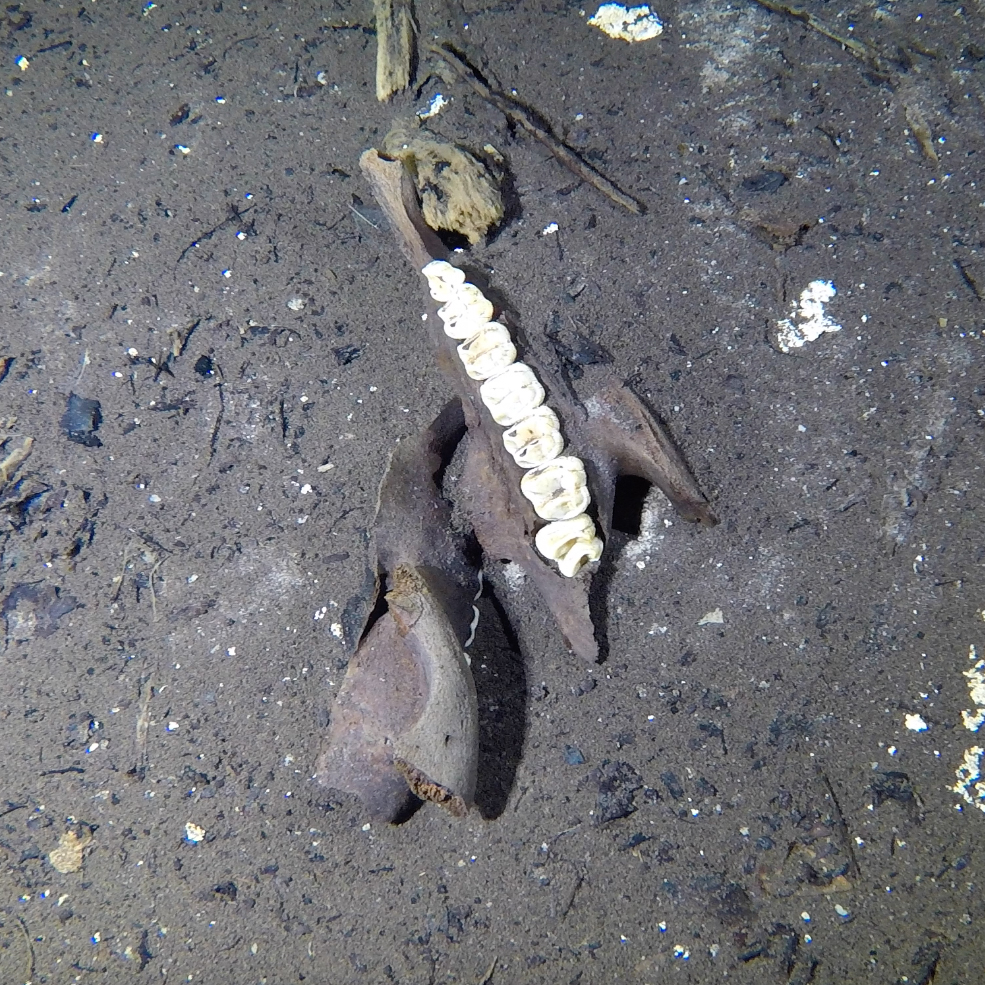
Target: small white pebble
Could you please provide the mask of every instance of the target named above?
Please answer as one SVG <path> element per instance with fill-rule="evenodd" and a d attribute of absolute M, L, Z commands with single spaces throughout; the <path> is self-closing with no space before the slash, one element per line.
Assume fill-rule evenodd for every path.
<path fill-rule="evenodd" d="M 713 624 L 717 625 L 724 624 L 724 617 L 721 608 L 717 608 L 708 612 L 698 620 L 697 626 Z"/>

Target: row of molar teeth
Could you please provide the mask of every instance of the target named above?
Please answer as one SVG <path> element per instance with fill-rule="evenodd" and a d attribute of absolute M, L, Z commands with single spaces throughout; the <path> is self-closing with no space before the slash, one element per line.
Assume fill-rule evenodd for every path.
<path fill-rule="evenodd" d="M 516 360 L 517 351 L 506 326 L 492 320 L 494 307 L 476 286 L 466 282 L 464 272 L 445 261 L 435 260 L 423 267 L 432 298 L 442 305 L 438 312 L 448 336 L 461 342 L 457 349 L 469 377 L 480 382 L 480 397 L 496 422 L 507 429 L 503 434 L 504 446 L 525 473 L 520 482 L 521 493 L 531 502 L 537 515 L 548 522 L 535 536 L 535 546 L 543 556 L 556 562 L 562 575 L 573 577 L 586 564 L 599 559 L 603 547 L 593 520 L 585 512 L 591 501 L 583 462 L 575 457 L 562 455 L 564 443 L 556 413 L 544 404 L 546 391 L 530 367 Z"/>

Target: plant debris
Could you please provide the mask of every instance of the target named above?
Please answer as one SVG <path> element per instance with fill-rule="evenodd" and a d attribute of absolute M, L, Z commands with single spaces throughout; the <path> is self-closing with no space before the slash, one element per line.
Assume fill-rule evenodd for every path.
<path fill-rule="evenodd" d="M 646 210 L 639 201 L 624 192 L 556 137 L 548 124 L 542 121 L 538 114 L 507 94 L 493 89 L 469 63 L 447 43 L 430 48 L 432 52 L 440 57 L 481 97 L 505 115 L 509 121 L 520 126 L 549 149 L 553 155 L 563 166 L 613 201 L 635 214 L 641 214 Z"/>
<path fill-rule="evenodd" d="M 410 84 L 413 73 L 415 28 L 410 0 L 373 0 L 377 38 L 376 87 L 377 99 L 381 102 L 387 101 L 395 94 L 407 88 Z"/>

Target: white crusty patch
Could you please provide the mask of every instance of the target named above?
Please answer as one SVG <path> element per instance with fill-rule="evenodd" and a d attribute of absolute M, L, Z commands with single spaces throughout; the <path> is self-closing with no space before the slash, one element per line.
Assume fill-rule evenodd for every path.
<path fill-rule="evenodd" d="M 834 322 L 825 312 L 825 305 L 838 293 L 832 281 L 814 280 L 801 293 L 799 301 L 792 305 L 789 317 L 778 321 L 777 343 L 782 352 L 787 353 L 817 339 L 823 334 L 840 331 L 842 326 Z"/>
<path fill-rule="evenodd" d="M 590 25 L 596 27 L 611 38 L 632 42 L 651 40 L 663 33 L 663 24 L 647 5 L 627 7 L 617 3 L 605 3 L 600 6 L 596 14 L 587 21 Z"/>

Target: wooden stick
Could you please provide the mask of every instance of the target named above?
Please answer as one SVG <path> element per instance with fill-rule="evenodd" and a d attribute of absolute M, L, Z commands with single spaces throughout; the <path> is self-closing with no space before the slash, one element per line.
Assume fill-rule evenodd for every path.
<path fill-rule="evenodd" d="M 445 60 L 464 81 L 481 97 L 547 147 L 559 162 L 577 176 L 632 213 L 637 215 L 645 213 L 645 207 L 638 201 L 621 190 L 612 182 L 586 162 L 556 137 L 546 125 L 541 125 L 532 111 L 506 94 L 493 89 L 481 79 L 471 65 L 448 45 L 444 44 L 440 46 L 431 46 L 430 50 Z"/>
<path fill-rule="evenodd" d="M 414 25 L 411 9 L 411 0 L 374 0 L 374 8 L 377 39 L 376 88 L 378 101 L 385 102 L 396 93 L 405 89 L 410 85 L 413 65 L 414 45 Z"/>

